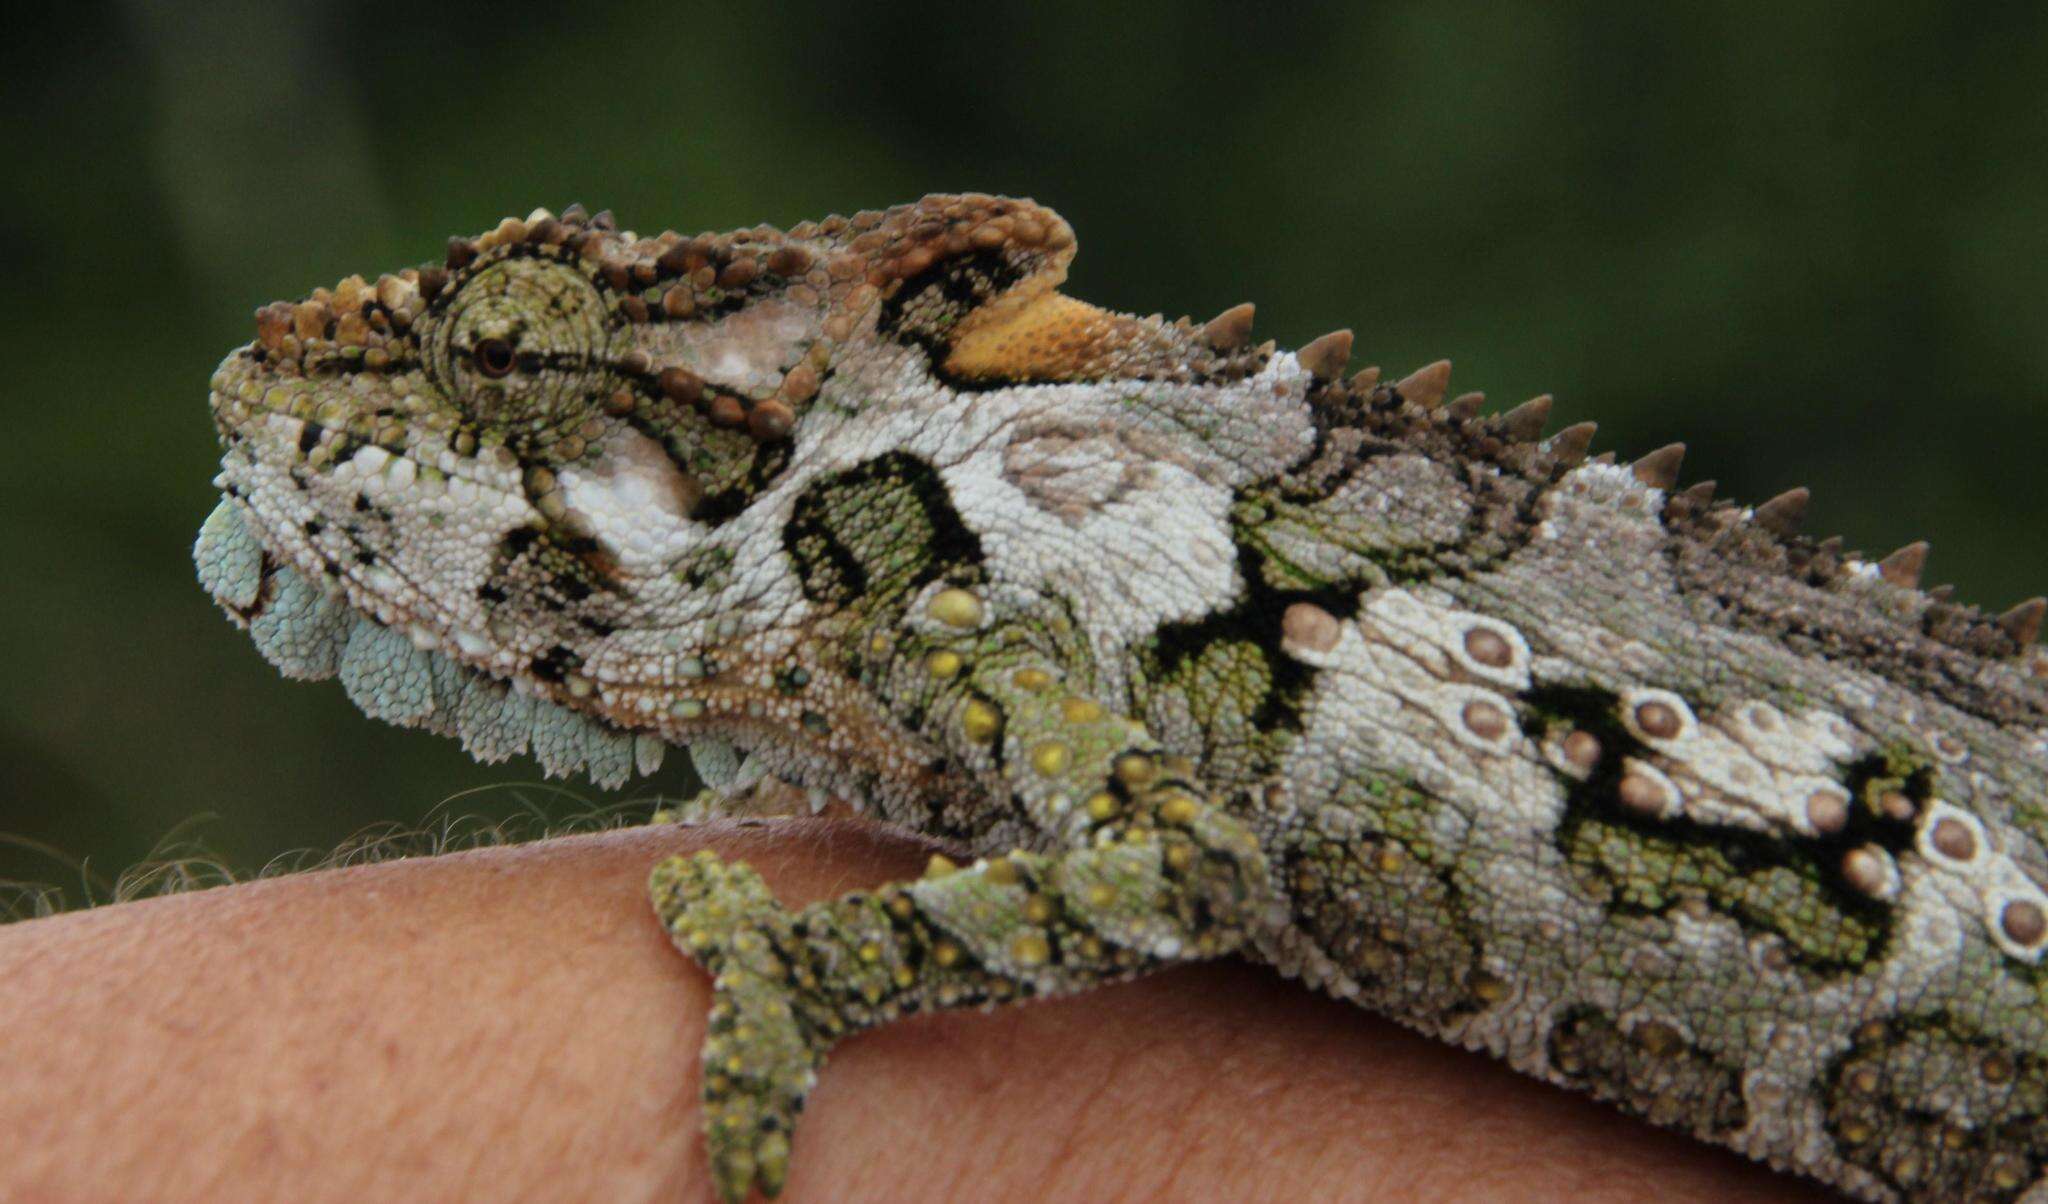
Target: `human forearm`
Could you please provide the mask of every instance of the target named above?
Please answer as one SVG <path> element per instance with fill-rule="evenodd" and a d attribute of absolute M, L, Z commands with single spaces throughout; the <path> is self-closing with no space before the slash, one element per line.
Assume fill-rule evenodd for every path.
<path fill-rule="evenodd" d="M 0 1197 L 33 1199 L 266 1198 L 361 1201 L 404 1198 L 699 1199 L 708 1197 L 696 1113 L 696 1056 L 709 989 L 648 914 L 643 884 L 655 859 L 707 843 L 757 864 L 781 897 L 800 902 L 915 871 L 923 852 L 840 823 L 779 825 L 772 840 L 745 830 L 653 828 L 288 878 L 65 916 L 0 930 L 0 1135 Z M 928 1017 L 848 1043 L 811 1103 L 794 1162 L 789 1198 L 1309 1198 L 1566 1200 L 1822 1198 L 1810 1189 L 1649 1130 L 1468 1055 L 1437 1046 L 1239 964 L 1162 974 L 1091 1000 L 982 1015 Z"/>

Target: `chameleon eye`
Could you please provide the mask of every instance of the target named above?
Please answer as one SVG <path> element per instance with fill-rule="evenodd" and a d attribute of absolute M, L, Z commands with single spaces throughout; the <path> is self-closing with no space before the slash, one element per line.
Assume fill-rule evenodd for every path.
<path fill-rule="evenodd" d="M 545 259 L 518 257 L 487 264 L 458 284 L 455 292 L 423 320 L 420 335 L 429 374 L 448 402 L 472 421 L 530 438 L 582 424 L 619 387 L 612 366 L 630 335 L 610 324 L 607 306 L 586 274 L 576 267 Z"/>
<path fill-rule="evenodd" d="M 499 338 L 491 338 L 479 342 L 473 351 L 473 360 L 479 373 L 488 378 L 499 379 L 508 375 L 515 365 L 516 360 L 513 348 L 509 341 Z"/>

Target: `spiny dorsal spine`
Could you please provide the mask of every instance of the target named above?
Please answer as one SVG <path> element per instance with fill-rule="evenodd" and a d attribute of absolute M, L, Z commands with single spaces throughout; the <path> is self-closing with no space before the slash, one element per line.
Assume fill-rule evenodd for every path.
<path fill-rule="evenodd" d="M 1638 482 L 1667 493 L 1666 516 L 1676 535 L 1720 542 L 1742 528 L 1766 537 L 1783 550 L 1773 559 L 1779 570 L 1821 586 L 1847 576 L 1854 564 L 1866 564 L 1885 584 L 1920 594 L 1921 632 L 1964 651 L 2001 658 L 2030 656 L 2048 620 L 2048 599 L 2027 599 L 1996 617 L 1951 603 L 1952 590 L 1940 586 L 1922 593 L 1918 588 L 1929 546 L 1923 541 L 1912 542 L 1874 563 L 1846 550 L 1839 539 L 1811 539 L 1799 533 L 1810 506 L 1811 492 L 1802 486 L 1789 489 L 1750 509 L 1714 500 L 1715 483 L 1707 479 L 1679 489 L 1686 445 L 1672 442 L 1645 455 L 1629 466 Z M 1443 359 L 1416 370 L 1393 385 L 1381 384 L 1377 368 L 1340 383 L 1334 379 L 1342 364 L 1317 375 L 1317 406 L 1332 412 L 1358 410 L 1384 415 L 1408 408 L 1442 426 L 1471 429 L 1471 454 L 1545 486 L 1586 459 L 1598 424 L 1574 423 L 1545 440 L 1542 431 L 1553 409 L 1550 395 L 1537 396 L 1489 419 L 1482 416 L 1485 394 L 1469 391 L 1446 402 L 1452 365 Z M 1329 357 L 1339 331 L 1312 342 L 1319 363 Z"/>

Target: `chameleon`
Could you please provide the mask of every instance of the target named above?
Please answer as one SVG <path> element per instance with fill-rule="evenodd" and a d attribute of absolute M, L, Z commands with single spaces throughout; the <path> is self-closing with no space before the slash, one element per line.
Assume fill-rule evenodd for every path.
<path fill-rule="evenodd" d="M 531 752 L 545 771 L 614 786 L 686 747 L 706 785 L 691 815 L 791 814 L 833 803 L 936 842 L 924 875 L 790 909 L 746 866 L 705 851 L 651 867 L 652 906 L 678 947 L 714 976 L 700 1099 L 715 1188 L 729 1201 L 784 1186 L 798 1114 L 836 1042 L 906 1014 L 1064 995 L 1195 960 L 1237 955 L 1531 1074 L 1870 1201 L 2048 1201 L 2048 670 L 2039 597 L 1996 616 L 1922 585 L 1924 542 L 1876 559 L 1800 533 L 1806 490 L 1747 507 L 1680 480 L 1682 444 L 1627 462 L 1591 453 L 1592 423 L 1548 433 L 1548 397 L 1493 414 L 1438 361 L 1397 381 L 1351 370 L 1348 329 L 1288 350 L 1255 340 L 1249 303 L 1202 322 L 1112 313 L 1060 292 L 1076 247 L 1069 223 L 1033 201 L 967 193 L 780 228 L 642 236 L 579 206 L 509 218 L 430 263 L 267 305 L 210 381 L 223 495 L 194 546 L 200 582 L 287 677 L 334 678 L 368 716 L 454 736 L 485 762 Z"/>

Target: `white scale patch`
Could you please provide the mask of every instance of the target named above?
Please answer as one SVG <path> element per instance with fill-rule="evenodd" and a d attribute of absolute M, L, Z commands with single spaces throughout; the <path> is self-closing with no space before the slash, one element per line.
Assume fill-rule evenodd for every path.
<path fill-rule="evenodd" d="M 1645 763 L 1659 771 L 1656 779 L 1675 792 L 1669 812 L 1699 821 L 1764 831 L 1788 830 L 1805 835 L 1820 835 L 1813 816 L 1827 814 L 1830 803 L 1846 809 L 1851 803 L 1839 780 L 1842 765 L 1871 748 L 1840 715 L 1813 709 L 1791 718 L 1762 700 L 1741 702 L 1701 721 L 1681 697 L 1668 691 L 1639 688 L 1623 691 L 1619 710 L 1626 728 L 1656 754 Z M 1676 728 L 1647 726 L 1645 720 L 1669 723 Z"/>
<path fill-rule="evenodd" d="M 599 457 L 556 470 L 570 513 L 584 521 L 630 578 L 659 577 L 704 540 L 710 528 L 689 518 L 697 487 L 683 476 L 663 448 L 631 427 L 619 426 L 603 439 Z"/>
<path fill-rule="evenodd" d="M 1488 670 L 1493 682 L 1469 680 L 1463 648 L 1467 632 L 1477 627 L 1495 631 L 1505 626 L 1406 589 L 1392 588 L 1366 594 L 1358 619 L 1343 626 L 1334 645 L 1323 652 L 1306 645 L 1288 646 L 1291 656 L 1327 671 L 1319 678 L 1307 734 L 1290 759 L 1288 775 L 1299 798 L 1328 794 L 1344 771 L 1411 774 L 1422 789 L 1450 800 L 1473 798 L 1474 775 L 1484 771 L 1486 790 L 1495 799 L 1481 810 L 1512 815 L 1543 830 L 1555 825 L 1562 795 L 1532 756 L 1507 756 L 1524 746 L 1510 691 L 1527 684 L 1528 656 L 1523 643 L 1508 667 Z M 1482 721 L 1475 732 L 1476 707 L 1492 707 L 1497 724 Z"/>
<path fill-rule="evenodd" d="M 821 313 L 816 306 L 801 306 L 779 297 L 759 300 L 712 323 L 673 323 L 649 334 L 664 361 L 672 360 L 689 366 L 705 379 L 741 395 L 758 396 L 772 393 L 782 380 L 789 348 L 802 346 L 817 336 Z"/>
<path fill-rule="evenodd" d="M 1962 888 L 1951 897 L 1962 908 L 1978 913 L 1991 940 L 2007 955 L 2031 963 L 2041 960 L 2046 942 L 2038 935 L 2029 943 L 2015 939 L 2006 928 L 2007 907 L 2032 907 L 2041 915 L 2048 916 L 2048 893 L 2044 893 L 2008 854 L 1994 847 L 1990 834 L 1975 816 L 1938 798 L 1924 808 L 1916 832 L 1915 849 L 1941 879 Z"/>

